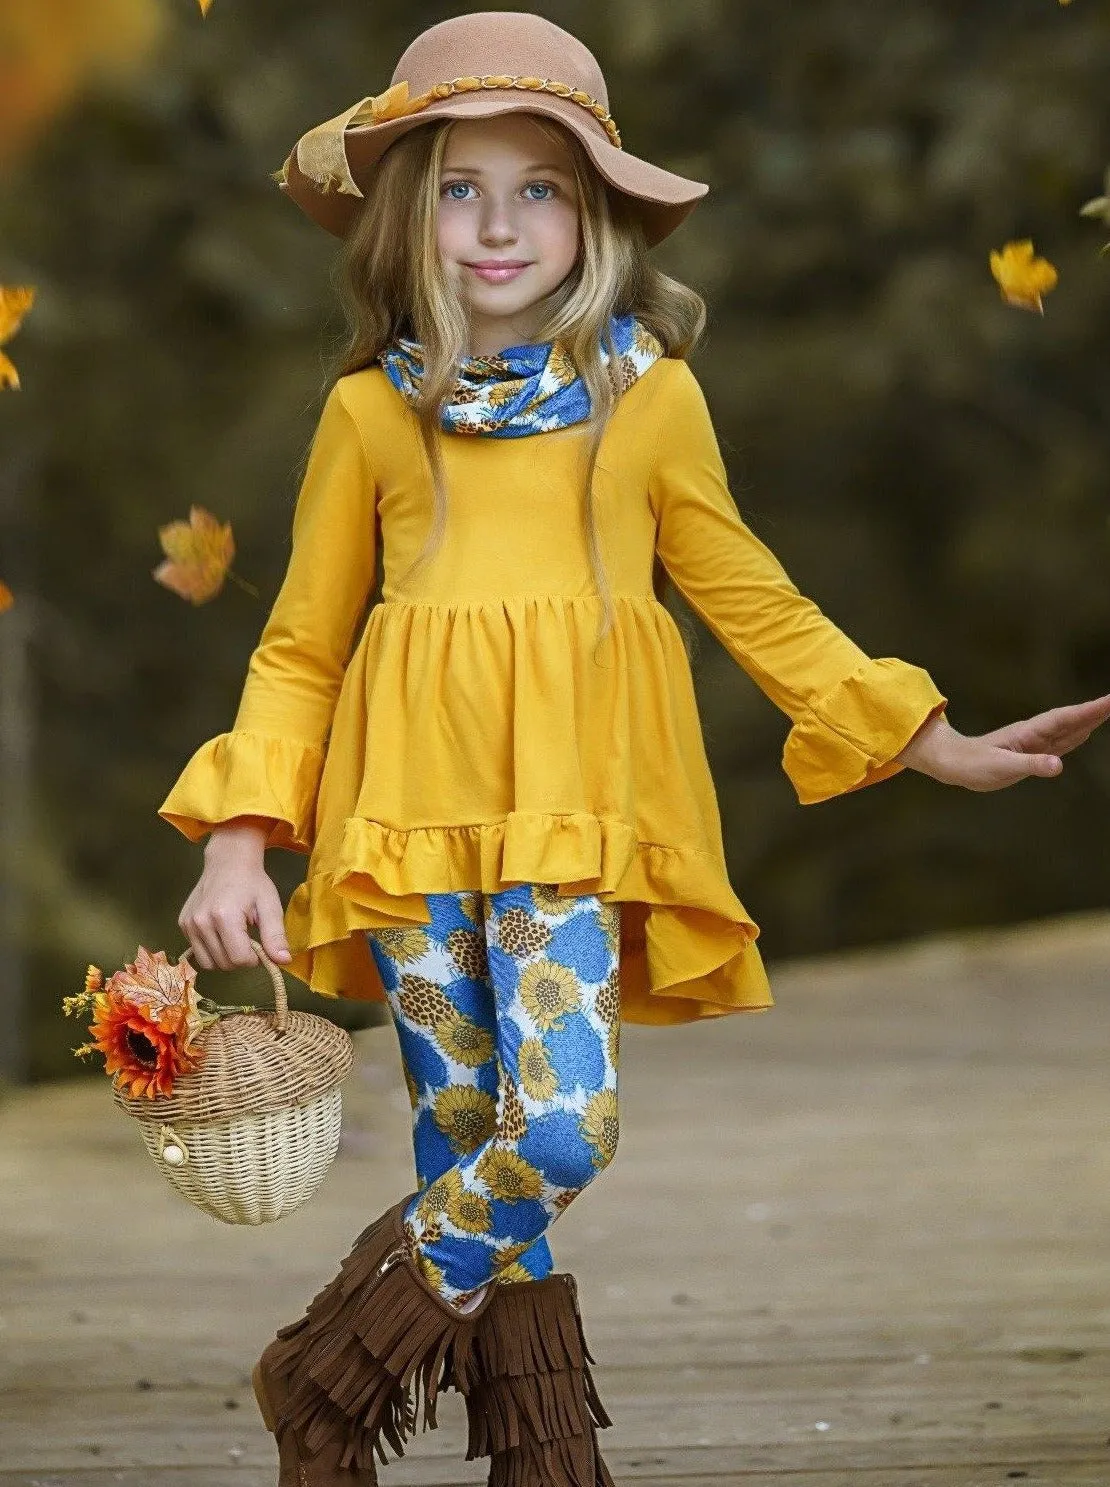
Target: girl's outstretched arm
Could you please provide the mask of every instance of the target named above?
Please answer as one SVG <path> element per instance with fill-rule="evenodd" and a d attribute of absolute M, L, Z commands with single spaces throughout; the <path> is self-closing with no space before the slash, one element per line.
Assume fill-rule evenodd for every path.
<path fill-rule="evenodd" d="M 942 716 L 931 720 L 920 729 L 898 756 L 900 762 L 939 781 L 979 791 L 997 790 L 1031 777 L 1053 778 L 1063 771 L 1061 756 L 1085 742 L 1092 732 L 1110 718 L 1110 694 L 1082 703 L 1053 709 L 980 736 L 966 736 L 953 729 Z"/>
<path fill-rule="evenodd" d="M 653 411 L 659 432 L 649 480 L 649 498 L 656 521 L 656 549 L 675 584 L 724 647 L 792 723 L 781 761 L 802 803 L 813 803 L 884 780 L 905 767 L 898 757 L 928 720 L 941 715 L 947 701 L 924 669 L 894 657 L 871 658 L 796 587 L 777 559 L 742 520 L 728 485 L 728 478 L 704 395 L 686 361 L 661 361 L 658 402 Z"/>

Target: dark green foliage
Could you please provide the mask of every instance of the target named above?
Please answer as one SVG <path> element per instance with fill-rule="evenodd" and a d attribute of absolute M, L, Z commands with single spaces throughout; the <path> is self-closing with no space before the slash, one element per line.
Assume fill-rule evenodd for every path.
<path fill-rule="evenodd" d="M 1110 385 L 1105 376 L 1110 260 L 1098 258 L 1102 227 L 1077 216 L 1110 159 L 1106 7 L 1035 0 L 902 0 L 896 7 L 841 0 L 611 0 L 606 6 L 555 0 L 543 13 L 580 34 L 601 56 L 627 149 L 711 183 L 712 194 L 661 252 L 661 260 L 710 300 L 710 334 L 697 358 L 743 513 L 804 589 L 873 655 L 899 655 L 927 666 L 950 697 L 952 723 L 969 732 L 1110 689 L 1110 532 L 1106 494 Z M 337 245 L 300 215 L 270 180 L 301 130 L 387 84 L 396 57 L 420 27 L 465 7 L 382 0 L 361 4 L 217 0 L 206 23 L 182 0 L 167 51 L 139 83 L 85 100 L 0 194 L 0 282 L 36 284 L 39 301 L 9 348 L 24 388 L 0 398 L 5 495 L 0 504 L 0 575 L 39 594 L 31 664 L 38 711 L 28 958 L 36 1071 L 62 1071 L 74 1038 L 55 1009 L 92 959 L 110 972 L 137 947 L 184 949 L 176 918 L 202 857 L 153 813 L 192 749 L 231 722 L 247 659 L 284 570 L 292 506 L 330 355 L 343 333 L 328 277 Z M 1110 748 L 1101 737 L 1068 761 L 1064 777 L 982 797 L 911 777 L 803 811 L 777 765 L 786 723 L 704 633 L 696 674 L 736 887 L 763 928 L 768 958 L 1103 904 L 1110 889 L 1104 831 Z M 230 583 L 213 603 L 194 609 L 153 582 L 158 528 L 195 502 L 235 525 L 238 571 L 262 590 L 258 602 Z M 1044 319 L 1004 306 L 988 272 L 989 249 L 1027 235 L 1061 270 Z M 304 862 L 271 862 L 286 897 Z M 244 996 L 264 988 L 259 971 L 242 977 Z"/>

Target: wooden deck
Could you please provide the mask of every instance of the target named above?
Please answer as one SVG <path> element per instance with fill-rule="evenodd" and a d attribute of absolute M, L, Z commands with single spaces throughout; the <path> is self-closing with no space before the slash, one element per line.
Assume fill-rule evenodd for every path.
<path fill-rule="evenodd" d="M 558 1266 L 576 1271 L 601 1391 L 616 1421 L 602 1439 L 617 1480 L 647 1487 L 975 1487 L 1021 1480 L 1028 1487 L 1106 1487 L 1110 1482 L 1110 974 L 1110 917 L 1090 917 L 776 969 L 776 1009 L 681 1029 L 628 1029 L 622 1046 L 623 1128 L 618 1159 L 552 1232 Z M 163 1184 L 101 1081 L 21 1092 L 0 1105 L 0 1487 L 273 1487 L 273 1449 L 253 1406 L 247 1370 L 275 1326 L 298 1315 L 364 1223 L 410 1184 L 407 1108 L 391 1029 L 360 1033 L 361 1063 L 348 1085 L 343 1150 L 319 1197 L 292 1219 L 258 1231 L 226 1228 L 198 1215 Z M 382 1471 L 382 1485 L 484 1483 L 485 1463 L 463 1463 L 462 1402 L 448 1395 L 438 1431 L 417 1438 L 405 1460 Z"/>

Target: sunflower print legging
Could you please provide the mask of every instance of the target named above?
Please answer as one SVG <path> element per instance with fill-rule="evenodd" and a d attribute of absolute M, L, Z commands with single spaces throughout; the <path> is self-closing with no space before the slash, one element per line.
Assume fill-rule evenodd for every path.
<path fill-rule="evenodd" d="M 412 1112 L 417 1191 L 405 1212 L 405 1226 L 422 1272 L 444 1300 L 461 1305 L 489 1281 L 530 1281 L 550 1274 L 554 1263 L 544 1231 L 613 1157 L 618 1139 L 617 1071 L 620 1018 L 619 974 L 620 906 L 589 895 L 560 896 L 553 884 L 523 884 L 489 894 L 466 891 L 427 894 L 429 925 L 365 930 L 393 1015 Z"/>

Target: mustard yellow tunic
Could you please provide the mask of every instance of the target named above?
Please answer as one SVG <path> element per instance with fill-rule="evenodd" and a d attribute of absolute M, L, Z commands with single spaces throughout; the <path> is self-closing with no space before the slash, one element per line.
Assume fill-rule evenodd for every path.
<path fill-rule="evenodd" d="M 397 583 L 423 543 L 432 510 L 432 490 L 415 416 L 378 366 L 340 378 L 326 398 L 298 497 L 288 571 L 251 660 L 233 728 L 202 745 L 187 763 L 158 813 L 195 842 L 215 824 L 246 813 L 273 819 L 268 845 L 309 853 L 306 876 L 284 913 L 293 973 L 318 992 L 383 1002 L 385 994 L 363 932 L 367 927 L 430 922 L 424 894 L 537 882 L 622 903 L 621 1014 L 631 1023 L 672 1023 L 773 1005 L 751 918 L 728 881 L 717 803 L 680 630 L 651 589 L 653 555 L 657 550 L 678 588 L 741 667 L 792 721 L 782 761 L 802 803 L 817 802 L 897 773 L 896 754 L 945 701 L 925 671 L 895 658 L 871 659 L 801 594 L 737 512 L 701 386 L 684 360 L 660 359 L 621 396 L 602 445 L 596 480 L 600 535 L 616 613 L 615 630 L 593 654 L 601 607 L 588 557 L 582 510 L 586 447 L 584 425 L 512 439 L 444 433 L 450 507 L 446 543 L 406 592 Z M 383 544 L 382 600 L 365 611 L 375 581 L 377 540 Z"/>

